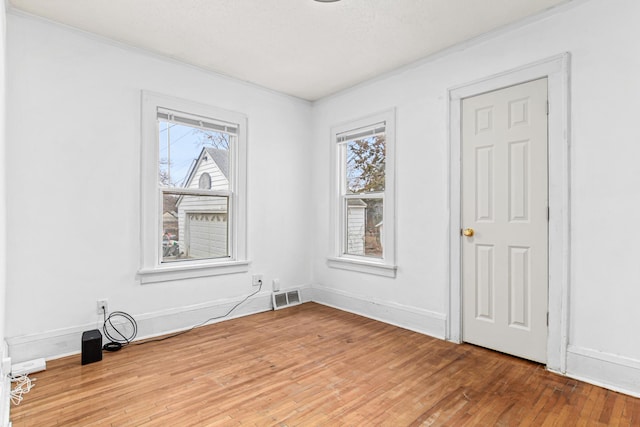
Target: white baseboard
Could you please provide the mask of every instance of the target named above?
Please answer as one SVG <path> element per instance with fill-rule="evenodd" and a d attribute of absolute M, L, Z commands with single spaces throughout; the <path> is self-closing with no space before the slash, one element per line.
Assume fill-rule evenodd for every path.
<path fill-rule="evenodd" d="M 97 322 L 56 330 L 47 331 L 42 333 L 7 338 L 9 349 L 13 363 L 42 358 L 49 360 L 80 353 L 82 332 L 94 329 L 102 329 L 102 320 Z M 238 298 L 231 300 L 215 301 L 189 306 L 181 307 L 150 313 L 140 314 L 130 313 L 136 321 L 138 329 L 136 340 L 144 339 L 186 330 L 207 320 L 224 314 L 243 298 Z M 232 313 L 228 317 L 210 321 L 212 323 L 266 311 L 272 309 L 271 290 L 264 290 L 242 304 Z"/>
<path fill-rule="evenodd" d="M 446 327 L 446 315 L 432 311 L 385 301 L 375 301 L 341 291 L 316 285 L 311 285 L 312 301 L 325 305 L 404 328 L 441 339 L 445 339 Z"/>
<path fill-rule="evenodd" d="M 136 321 L 138 328 L 138 334 L 135 340 L 140 340 L 186 330 L 207 320 L 225 314 L 243 298 L 220 300 L 193 305 L 173 308 L 155 312 L 140 314 L 130 313 Z M 80 353 L 82 332 L 94 329 L 102 329 L 102 319 L 95 322 L 68 328 L 47 331 L 35 334 L 6 338 L 13 364 L 40 358 L 49 360 Z M 272 310 L 271 288 L 263 286 L 262 291 L 243 303 L 228 316 L 222 319 L 212 320 L 209 324 L 266 311 Z M 307 302 L 311 301 L 312 294 L 308 283 L 299 286 L 282 288 L 282 290 L 295 289 L 300 290 L 302 301 Z"/>
<path fill-rule="evenodd" d="M 10 396 L 11 384 L 7 370 L 11 365 L 11 361 L 8 357 L 8 344 L 4 340 L 0 344 L 0 427 L 10 427 Z"/>
<path fill-rule="evenodd" d="M 570 345 L 567 350 L 567 368 L 566 375 L 572 378 L 599 386 L 636 397 L 640 397 L 640 360 L 603 352 L 587 348 Z"/>

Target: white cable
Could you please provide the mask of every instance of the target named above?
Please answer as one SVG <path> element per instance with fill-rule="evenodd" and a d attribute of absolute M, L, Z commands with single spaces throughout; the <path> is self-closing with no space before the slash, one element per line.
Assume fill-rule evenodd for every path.
<path fill-rule="evenodd" d="M 32 389 L 37 378 L 31 379 L 26 375 L 16 377 L 11 377 L 11 382 L 16 384 L 15 389 L 11 390 L 10 394 L 11 402 L 15 405 L 19 405 L 23 399 L 23 395 L 27 393 Z"/>

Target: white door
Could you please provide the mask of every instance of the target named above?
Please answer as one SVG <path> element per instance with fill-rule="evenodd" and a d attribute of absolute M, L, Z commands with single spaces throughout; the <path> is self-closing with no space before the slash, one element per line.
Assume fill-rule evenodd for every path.
<path fill-rule="evenodd" d="M 548 205 L 547 128 L 547 78 L 467 98 L 462 101 L 462 249 L 463 337 L 464 341 L 539 362 L 546 363 L 548 292 Z"/>

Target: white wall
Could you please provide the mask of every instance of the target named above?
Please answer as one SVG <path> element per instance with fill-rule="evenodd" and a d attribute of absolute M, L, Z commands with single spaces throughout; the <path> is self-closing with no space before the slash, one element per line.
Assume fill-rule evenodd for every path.
<path fill-rule="evenodd" d="M 52 357 L 80 350 L 80 332 L 102 324 L 96 312 L 96 299 L 108 298 L 110 309 L 128 312 L 138 320 L 140 337 L 190 326 L 226 311 L 227 306 L 255 290 L 251 285 L 251 274 L 265 275 L 262 296 L 243 308 L 240 313 L 269 309 L 271 278 L 279 278 L 284 288 L 310 284 L 309 164 L 311 104 L 302 101 L 112 43 L 27 16 L 8 13 L 8 110 L 7 166 L 8 226 L 7 247 L 8 275 L 6 332 L 14 362 L 37 357 Z M 243 113 L 248 116 L 248 248 L 251 272 L 168 283 L 140 285 L 136 278 L 140 255 L 140 93 L 143 89 Z"/>
<path fill-rule="evenodd" d="M 6 158 L 5 151 L 6 147 L 5 128 L 5 76 L 6 36 L 6 22 L 5 3 L 0 1 L 0 426 L 8 425 L 9 409 L 9 393 L 10 384 L 7 379 L 3 360 L 7 357 L 5 345 L 6 281 L 6 175 Z"/>
<path fill-rule="evenodd" d="M 633 228 L 640 216 L 638 159 L 640 155 L 640 128 L 636 126 L 640 103 L 640 56 L 638 52 L 640 3 L 635 0 L 592 0 L 571 5 L 543 18 L 462 47 L 321 101 L 314 104 L 314 158 L 313 181 L 315 222 L 313 268 L 315 298 L 333 305 L 389 321 L 439 337 L 445 336 L 448 287 L 448 89 L 566 52 L 572 54 L 571 81 L 571 203 L 570 328 L 567 372 L 571 375 L 640 395 L 640 340 L 636 339 L 640 316 L 637 306 L 640 299 L 640 251 Z M 330 250 L 329 236 L 330 126 L 386 109 L 397 107 L 397 279 L 392 279 L 329 268 L 325 262 Z"/>

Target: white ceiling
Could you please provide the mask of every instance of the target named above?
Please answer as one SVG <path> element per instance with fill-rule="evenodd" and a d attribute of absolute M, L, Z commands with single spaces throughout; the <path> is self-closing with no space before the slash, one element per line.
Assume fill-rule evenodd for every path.
<path fill-rule="evenodd" d="M 330 3 L 321 3 L 310 0 L 9 0 L 10 7 L 170 57 L 197 66 L 308 100 L 318 99 L 492 30 L 518 21 L 570 0 L 346 0 Z"/>

